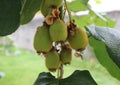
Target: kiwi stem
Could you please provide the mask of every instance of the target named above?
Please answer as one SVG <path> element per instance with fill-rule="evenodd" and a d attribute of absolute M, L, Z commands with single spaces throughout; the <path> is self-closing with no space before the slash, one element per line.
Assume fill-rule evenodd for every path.
<path fill-rule="evenodd" d="M 61 64 L 60 68 L 58 70 L 58 75 L 57 73 L 58 79 L 59 80 L 63 78 L 64 71 L 63 70 L 63 65 Z"/>
<path fill-rule="evenodd" d="M 59 78 L 60 72 L 58 68 L 57 79 L 58 77 L 57 85 L 59 85 Z"/>
<path fill-rule="evenodd" d="M 60 79 L 64 78 L 63 77 L 64 72 L 63 69 L 63 64 L 61 64 L 60 71 Z"/>
<path fill-rule="evenodd" d="M 58 82 L 57 80 L 57 85 L 59 85 L 59 80 L 63 78 L 63 65 L 62 63 L 58 70 L 57 76 Z"/>
<path fill-rule="evenodd" d="M 64 4 L 63 15 L 63 20 L 65 17 L 66 9 Z"/>
<path fill-rule="evenodd" d="M 68 13 L 70 23 L 72 21 L 71 17 L 71 13 L 68 8 L 66 0 L 64 0 L 65 6 Z"/>
<path fill-rule="evenodd" d="M 59 9 L 60 11 L 60 15 L 59 15 L 61 20 L 63 20 L 63 7 L 62 5 Z"/>

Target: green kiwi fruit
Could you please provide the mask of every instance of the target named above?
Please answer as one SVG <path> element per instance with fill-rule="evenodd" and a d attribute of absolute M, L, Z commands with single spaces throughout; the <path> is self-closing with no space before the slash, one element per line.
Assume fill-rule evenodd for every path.
<path fill-rule="evenodd" d="M 72 59 L 72 50 L 68 48 L 64 48 L 64 50 L 63 48 L 60 54 L 60 58 L 62 62 L 62 63 L 66 65 L 66 64 L 70 64 Z"/>
<path fill-rule="evenodd" d="M 47 5 L 50 6 L 57 7 L 57 8 L 61 6 L 63 1 L 64 0 L 51 0 L 53 1 L 49 0 L 45 0 L 47 1 Z"/>
<path fill-rule="evenodd" d="M 60 61 L 59 54 L 56 52 L 58 51 L 52 50 L 46 54 L 45 57 L 46 58 L 45 61 L 46 67 L 47 67 L 49 71 L 53 72 L 57 71 L 55 70 L 58 69 L 60 65 Z"/>
<path fill-rule="evenodd" d="M 41 12 L 44 16 L 50 15 L 49 14 L 52 12 L 52 8 L 48 6 L 47 1 L 48 0 L 42 0 L 41 7 L 40 6 Z"/>
<path fill-rule="evenodd" d="M 52 41 L 50 40 L 49 29 L 49 28 L 45 26 L 40 26 L 42 27 L 38 27 L 34 37 L 34 47 L 35 49 L 38 53 L 43 52 L 49 52 L 52 47 Z"/>
<path fill-rule="evenodd" d="M 67 27 L 63 21 L 59 19 L 55 20 L 54 22 L 50 27 L 50 37 L 52 41 L 65 41 L 67 37 Z"/>
<path fill-rule="evenodd" d="M 75 30 L 74 35 L 70 35 L 69 33 L 68 40 L 68 41 L 73 49 L 82 51 L 83 50 L 85 49 L 88 44 L 88 37 L 86 33 L 83 29 L 76 27 Z"/>

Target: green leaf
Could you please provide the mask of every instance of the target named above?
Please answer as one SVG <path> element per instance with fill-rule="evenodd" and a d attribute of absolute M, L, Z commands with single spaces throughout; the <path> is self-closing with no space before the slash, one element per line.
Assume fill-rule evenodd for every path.
<path fill-rule="evenodd" d="M 116 22 L 107 17 L 108 16 L 102 15 L 93 11 L 90 11 L 89 14 L 77 16 L 72 16 L 72 19 L 74 19 L 77 25 L 80 27 L 88 26 L 89 25 L 94 24 L 98 26 L 105 26 L 110 27 L 114 27 Z"/>
<path fill-rule="evenodd" d="M 21 24 L 26 24 L 33 19 L 33 18 L 37 11 L 38 12 L 40 9 L 41 1 L 43 0 L 23 0 L 24 3 L 23 4 L 21 12 Z"/>
<path fill-rule="evenodd" d="M 99 38 L 99 40 L 100 40 L 106 44 L 107 50 L 109 54 L 109 55 L 111 58 L 116 64 L 116 66 L 117 64 L 120 69 L 120 31 L 113 29 L 108 29 L 110 28 L 106 29 L 105 27 L 96 27 L 90 26 L 92 27 L 88 27 L 91 34 L 97 38 Z"/>
<path fill-rule="evenodd" d="M 90 16 L 88 15 L 84 15 L 80 16 L 72 16 L 72 19 L 74 19 L 76 23 L 79 27 L 82 27 L 87 26 L 92 24 L 93 22 Z"/>
<path fill-rule="evenodd" d="M 85 70 L 83 71 L 76 70 L 73 74 L 68 77 L 64 79 L 58 80 L 59 79 L 54 79 L 56 78 L 49 73 L 44 73 L 46 72 L 40 73 L 40 74 L 34 84 L 35 85 L 98 85 L 96 83 L 91 76 L 89 72 Z"/>
<path fill-rule="evenodd" d="M 67 3 L 69 10 L 73 11 L 74 12 L 82 11 L 87 10 L 87 6 L 88 0 L 83 1 L 85 0 L 76 0 L 68 3 Z"/>
<path fill-rule="evenodd" d="M 57 81 L 57 80 L 52 74 L 43 72 L 44 73 L 40 73 L 37 79 L 34 84 L 35 85 L 56 85 Z"/>
<path fill-rule="evenodd" d="M 20 21 L 20 16 L 21 4 L 21 0 L 0 0 L 0 36 L 3 36 L 8 35 L 16 31 L 19 25 Z"/>
<path fill-rule="evenodd" d="M 100 26 L 104 26 L 113 28 L 115 26 L 116 22 L 117 21 L 114 21 L 109 18 L 105 15 L 103 15 L 94 11 L 93 10 L 89 8 L 90 11 L 89 14 L 91 17 L 95 25 Z"/>
<path fill-rule="evenodd" d="M 97 85 L 97 84 L 94 80 L 90 74 L 87 70 L 82 71 L 76 70 L 72 75 L 67 78 L 60 80 L 60 85 Z"/>
<path fill-rule="evenodd" d="M 93 37 L 89 38 L 89 42 L 90 44 L 93 48 L 95 52 L 96 56 L 99 61 L 108 71 L 111 75 L 119 80 L 120 80 L 120 74 L 119 76 L 120 72 L 120 53 L 119 55 L 120 51 L 120 32 L 116 31 L 118 30 L 112 29 L 108 29 L 101 27 L 96 27 L 90 26 L 88 27 L 87 28 L 87 29 L 91 34 Z"/>
<path fill-rule="evenodd" d="M 27 1 L 25 0 L 21 0 L 22 5 L 25 5 L 23 4 Z"/>
<path fill-rule="evenodd" d="M 89 4 L 88 3 L 89 0 L 78 0 L 81 2 L 85 4 Z"/>

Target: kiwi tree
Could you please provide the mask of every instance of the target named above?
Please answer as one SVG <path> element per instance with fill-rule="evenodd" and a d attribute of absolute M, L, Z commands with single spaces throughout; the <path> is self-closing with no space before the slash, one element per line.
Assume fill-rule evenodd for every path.
<path fill-rule="evenodd" d="M 37 53 L 39 54 L 43 54 L 45 58 L 45 62 L 46 66 L 50 72 L 55 72 L 56 70 L 61 70 L 61 67 L 63 70 L 63 65 L 67 65 L 71 63 L 72 59 L 72 50 L 76 51 L 75 52 L 75 56 L 77 57 L 82 56 L 81 52 L 86 49 L 86 48 L 88 44 L 88 37 L 86 33 L 83 29 L 78 27 L 74 20 L 71 19 L 70 12 L 67 7 L 66 0 L 52 0 L 54 1 L 48 0 L 42 0 L 42 4 L 40 8 L 41 8 L 41 13 L 42 13 L 44 17 L 44 21 L 42 26 L 39 26 L 35 34 L 34 39 L 34 47 Z M 69 21 L 65 22 L 64 17 L 64 16 L 66 13 L 67 12 L 69 17 Z M 63 77 L 58 77 L 61 78 Z M 62 71 L 58 71 L 60 72 Z M 61 75 L 63 75 L 62 73 Z"/>

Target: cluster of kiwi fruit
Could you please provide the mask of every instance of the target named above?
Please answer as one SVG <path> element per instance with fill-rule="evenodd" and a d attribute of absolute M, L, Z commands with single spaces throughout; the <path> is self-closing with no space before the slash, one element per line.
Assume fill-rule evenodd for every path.
<path fill-rule="evenodd" d="M 77 26 L 74 21 L 70 22 L 67 25 L 60 17 L 60 13 L 59 9 L 63 3 L 63 0 L 42 0 L 41 11 L 41 12 L 45 18 L 43 24 L 43 25 L 38 27 L 34 37 L 34 47 L 37 53 L 39 54 L 43 54 L 45 57 L 45 61 L 46 67 L 47 67 L 49 71 L 54 72 L 58 69 L 59 69 L 61 65 L 66 65 L 71 63 L 72 57 L 72 50 L 75 50 L 76 52 L 77 53 L 84 50 L 88 44 L 88 38 L 86 32 L 81 29 L 82 28 L 77 27 Z M 75 55 L 78 56 L 78 54 Z"/>

